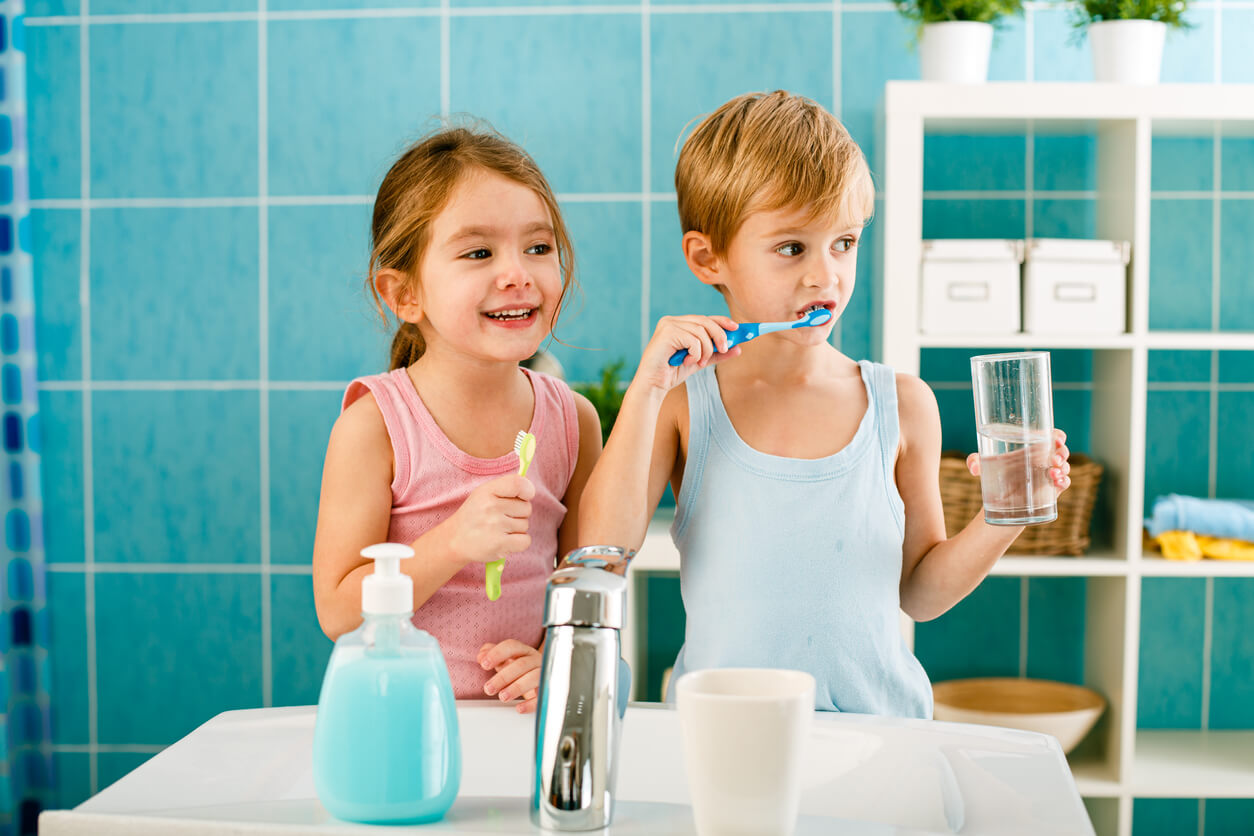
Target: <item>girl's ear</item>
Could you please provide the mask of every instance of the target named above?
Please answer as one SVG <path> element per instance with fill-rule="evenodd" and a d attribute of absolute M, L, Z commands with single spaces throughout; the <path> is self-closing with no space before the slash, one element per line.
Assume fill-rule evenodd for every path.
<path fill-rule="evenodd" d="M 684 234 L 682 241 L 684 256 L 689 268 L 698 279 L 708 285 L 718 288 L 722 285 L 722 261 L 715 253 L 709 236 L 701 232 L 693 230 Z"/>
<path fill-rule="evenodd" d="M 384 268 L 377 271 L 374 280 L 376 290 L 388 307 L 400 320 L 416 324 L 422 319 L 423 313 L 417 289 L 412 287 L 412 283 L 406 274 L 390 268 Z"/>

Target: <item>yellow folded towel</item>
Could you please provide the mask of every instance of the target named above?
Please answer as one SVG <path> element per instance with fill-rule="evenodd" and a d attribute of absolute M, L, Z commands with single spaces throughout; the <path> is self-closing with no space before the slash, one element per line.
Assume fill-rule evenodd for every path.
<path fill-rule="evenodd" d="M 1205 557 L 1222 560 L 1245 560 L 1254 561 L 1254 543 L 1238 540 L 1217 538 L 1197 535 L 1189 531 L 1166 531 L 1159 535 L 1156 539 L 1165 559 L 1177 561 L 1197 561 Z"/>

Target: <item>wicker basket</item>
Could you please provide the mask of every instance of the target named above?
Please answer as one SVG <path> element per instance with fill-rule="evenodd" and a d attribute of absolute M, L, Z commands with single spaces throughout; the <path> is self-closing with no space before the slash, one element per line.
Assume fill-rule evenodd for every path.
<path fill-rule="evenodd" d="M 1028 526 L 1008 549 L 1007 554 L 1060 555 L 1082 555 L 1090 544 L 1090 521 L 1103 469 L 1101 465 L 1082 454 L 1072 454 L 1069 458 L 1071 485 L 1058 499 L 1058 517 L 1054 522 Z M 971 475 L 961 454 L 946 451 L 942 456 L 940 467 L 940 484 L 947 536 L 952 537 L 964 528 L 982 509 L 982 497 L 979 477 Z"/>

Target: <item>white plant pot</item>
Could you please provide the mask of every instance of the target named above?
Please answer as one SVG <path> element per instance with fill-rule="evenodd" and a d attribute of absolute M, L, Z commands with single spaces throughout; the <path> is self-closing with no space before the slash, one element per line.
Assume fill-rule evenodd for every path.
<path fill-rule="evenodd" d="M 984 83 L 987 79 L 993 32 L 993 24 L 967 21 L 949 21 L 924 24 L 919 42 L 919 54 L 922 80 L 964 83 Z"/>
<path fill-rule="evenodd" d="M 1099 82 L 1134 84 L 1155 84 L 1159 81 L 1166 26 L 1164 22 L 1147 20 L 1113 20 L 1090 23 L 1088 27 L 1088 35 L 1091 45 L 1093 60 L 1094 79 Z"/>

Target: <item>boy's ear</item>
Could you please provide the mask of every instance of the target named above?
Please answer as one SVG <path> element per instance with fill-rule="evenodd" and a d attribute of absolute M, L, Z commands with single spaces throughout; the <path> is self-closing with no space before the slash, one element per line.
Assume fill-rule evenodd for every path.
<path fill-rule="evenodd" d="M 691 271 L 701 282 L 716 287 L 721 287 L 722 260 L 716 255 L 709 236 L 701 232 L 693 230 L 683 235 L 682 244 L 685 259 Z"/>
<path fill-rule="evenodd" d="M 376 290 L 388 307 L 400 320 L 417 324 L 423 316 L 421 304 L 417 292 L 411 292 L 410 287 L 411 283 L 405 274 L 390 268 L 383 268 L 376 272 L 374 280 Z"/>

